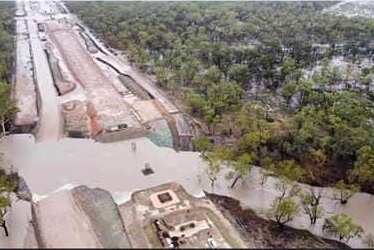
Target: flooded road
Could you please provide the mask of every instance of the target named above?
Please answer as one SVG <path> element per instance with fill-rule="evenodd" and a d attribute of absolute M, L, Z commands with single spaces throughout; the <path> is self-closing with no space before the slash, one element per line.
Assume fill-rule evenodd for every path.
<path fill-rule="evenodd" d="M 13 164 L 14 170 L 20 173 L 28 184 L 36 200 L 40 199 L 61 187 L 72 185 L 86 185 L 90 187 L 100 187 L 110 191 L 118 203 L 125 201 L 133 191 L 161 184 L 170 181 L 180 182 L 188 192 L 196 196 L 202 196 L 202 190 L 211 191 L 210 183 L 205 173 L 205 166 L 197 152 L 177 152 L 170 148 L 158 147 L 146 138 L 142 138 L 113 143 L 100 143 L 85 139 L 62 139 L 57 142 L 40 142 L 35 144 L 33 137 L 28 135 L 11 135 L 0 142 L 0 151 L 4 152 L 6 162 Z M 231 183 L 224 178 L 224 172 L 220 177 L 214 190 L 215 193 L 230 196 L 240 200 L 243 206 L 249 206 L 262 216 L 266 216 L 272 200 L 280 194 L 274 187 L 275 179 L 270 177 L 265 185 L 261 186 L 258 168 L 254 168 L 250 176 L 244 183 L 239 182 L 234 190 L 229 188 Z M 374 196 L 362 193 L 358 193 L 344 207 L 328 198 L 322 200 L 325 216 L 329 217 L 333 214 L 339 212 L 347 213 L 368 232 L 374 233 Z M 309 228 L 309 220 L 307 216 L 302 215 L 289 224 L 293 227 L 307 229 L 316 234 L 321 235 L 321 226 L 324 220 L 318 220 L 314 227 Z M 147 162 L 154 171 L 153 175 L 144 176 L 141 171 Z M 364 247 L 361 239 L 352 239 L 349 244 L 355 247 Z M 332 196 L 331 189 L 325 189 L 326 196 Z M 20 242 L 11 246 L 20 247 L 24 244 Z M 136 143 L 136 150 L 132 149 L 132 143 Z"/>

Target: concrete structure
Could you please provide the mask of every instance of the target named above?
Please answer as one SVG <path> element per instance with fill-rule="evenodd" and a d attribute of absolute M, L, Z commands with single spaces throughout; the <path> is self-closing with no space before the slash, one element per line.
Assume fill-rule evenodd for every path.
<path fill-rule="evenodd" d="M 111 82 L 106 78 L 92 58 L 87 52 L 79 41 L 78 36 L 73 30 L 68 23 L 61 20 L 56 21 L 51 21 L 47 22 L 47 31 L 50 36 L 52 41 L 58 49 L 69 70 L 79 84 L 85 89 L 88 101 L 87 104 L 87 112 L 90 119 L 92 136 L 96 137 L 101 141 L 106 141 L 106 137 L 115 137 L 112 133 L 117 133 L 129 135 L 130 133 L 134 137 L 146 135 L 146 132 L 134 114 L 133 110 L 127 106 Z"/>
<path fill-rule="evenodd" d="M 134 102 L 133 107 L 137 112 L 138 113 L 139 113 L 142 123 L 148 123 L 148 122 L 157 120 L 163 118 L 162 114 L 160 113 L 155 105 L 153 100 L 150 100 L 146 101 L 142 101 Z"/>
<path fill-rule="evenodd" d="M 55 88 L 53 84 L 53 80 L 44 48 L 44 42 L 39 38 L 37 23 L 45 21 L 44 17 L 37 14 L 36 11 L 31 11 L 42 3 L 34 4 L 24 2 L 27 15 L 24 19 L 27 21 L 28 29 L 30 40 L 33 64 L 33 70 L 36 82 L 37 89 L 38 105 L 39 116 L 36 134 L 36 139 L 39 141 L 56 141 L 60 139 L 61 130 L 61 117 L 59 101 Z"/>
<path fill-rule="evenodd" d="M 192 139 L 193 135 L 190 130 L 190 128 L 184 115 L 180 113 L 179 113 L 171 115 L 173 122 L 175 125 L 179 140 L 179 144 L 181 149 L 184 150 L 190 150 L 193 148 L 192 145 Z"/>
<path fill-rule="evenodd" d="M 16 22 L 16 58 L 15 67 L 14 90 L 13 94 L 16 101 L 16 104 L 19 110 L 16 115 L 13 124 L 12 132 L 29 133 L 36 127 L 38 118 L 37 105 L 37 95 L 34 77 L 33 66 L 30 43 L 30 39 L 27 22 L 23 19 L 18 19 Z"/>
<path fill-rule="evenodd" d="M 74 82 L 66 80 L 63 75 L 61 69 L 59 59 L 56 57 L 55 52 L 52 47 L 54 46 L 50 43 L 46 43 L 46 51 L 48 60 L 52 73 L 54 84 L 59 95 L 63 95 L 72 91 L 75 89 L 76 85 Z"/>
<path fill-rule="evenodd" d="M 67 102 L 62 105 L 62 112 L 64 120 L 64 126 L 66 135 L 70 137 L 77 138 L 90 138 L 89 122 L 89 118 L 86 113 L 86 106 L 84 102 L 77 100 L 73 100 Z"/>
<path fill-rule="evenodd" d="M 171 182 L 136 192 L 131 195 L 131 200 L 117 206 L 109 192 L 99 188 L 89 188 L 85 186 L 68 187 L 58 190 L 47 197 L 33 203 L 31 208 L 32 217 L 25 243 L 28 247 L 51 248 L 59 247 L 64 248 L 76 247 L 103 248 L 156 248 L 163 247 L 202 248 L 214 247 L 225 248 L 245 248 L 246 245 L 232 225 L 223 216 L 208 198 L 196 198 L 188 194 L 181 185 L 174 182 Z"/>
<path fill-rule="evenodd" d="M 196 198 L 188 194 L 181 185 L 173 182 L 134 192 L 131 197 L 131 200 L 119 206 L 120 212 L 132 247 L 155 248 L 165 247 L 170 248 L 176 247 L 183 248 L 245 248 L 246 246 L 240 237 L 238 233 L 216 208 L 211 201 L 205 198 Z"/>
<path fill-rule="evenodd" d="M 32 2 L 24 3 L 27 16 L 25 20 L 29 28 L 36 83 L 43 105 L 39 106 L 40 116 L 40 123 L 37 129 L 37 138 L 59 140 L 61 136 L 76 137 L 89 137 L 100 142 L 110 142 L 146 136 L 151 138 L 157 145 L 186 150 L 190 149 L 192 134 L 188 131 L 188 126 L 183 115 L 154 85 L 150 80 L 124 61 L 109 49 L 105 48 L 103 42 L 96 39 L 88 29 L 77 20 L 75 16 L 67 12 L 63 3 L 57 2 Z M 53 126 L 54 121 L 59 121 L 59 126 Z M 50 138 L 44 138 L 50 133 Z M 83 120 L 78 121 L 80 116 Z"/>

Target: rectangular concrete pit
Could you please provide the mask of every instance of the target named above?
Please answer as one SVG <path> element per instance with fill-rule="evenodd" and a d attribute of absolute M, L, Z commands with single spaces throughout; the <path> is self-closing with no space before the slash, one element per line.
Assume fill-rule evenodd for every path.
<path fill-rule="evenodd" d="M 86 103 L 76 100 L 75 100 L 64 103 L 62 106 L 62 112 L 64 119 L 64 124 L 65 132 L 69 137 L 78 138 L 87 138 L 90 136 L 89 129 L 89 118 L 86 113 Z"/>

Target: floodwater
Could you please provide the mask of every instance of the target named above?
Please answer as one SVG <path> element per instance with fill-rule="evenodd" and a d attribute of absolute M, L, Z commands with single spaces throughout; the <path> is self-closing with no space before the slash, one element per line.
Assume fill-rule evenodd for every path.
<path fill-rule="evenodd" d="M 39 142 L 35 144 L 33 137 L 29 135 L 12 135 L 3 139 L 0 143 L 0 150 L 5 156 L 5 162 L 13 165 L 14 170 L 19 172 L 24 178 L 36 199 L 40 199 L 61 187 L 81 184 L 91 187 L 100 187 L 110 191 L 118 203 L 125 201 L 133 191 L 161 184 L 170 181 L 180 182 L 188 192 L 196 196 L 202 196 L 202 190 L 211 191 L 210 183 L 205 173 L 205 166 L 197 152 L 177 152 L 170 148 L 158 147 L 146 138 L 142 138 L 112 143 L 100 143 L 87 139 L 76 139 L 66 138 L 56 142 Z M 230 183 L 224 177 L 224 172 L 220 177 L 214 189 L 214 193 L 226 195 L 239 199 L 243 206 L 250 207 L 265 217 L 273 199 L 279 194 L 274 188 L 275 178 L 270 178 L 264 186 L 260 185 L 258 168 L 254 168 L 249 178 L 244 182 L 239 182 L 233 190 L 229 188 Z M 347 213 L 368 232 L 374 233 L 374 199 L 372 195 L 360 193 L 352 197 L 348 204 L 343 207 L 327 198 L 322 201 L 326 216 L 339 212 Z M 300 216 L 290 224 L 295 227 L 307 229 L 321 236 L 321 226 L 324 220 L 319 220 L 315 227 L 309 228 L 308 216 Z M 15 228 L 10 229 L 17 238 L 10 241 L 12 247 L 22 247 L 23 242 L 19 240 L 24 229 L 21 222 L 17 222 Z M 141 171 L 147 162 L 154 171 L 153 175 L 144 176 Z M 361 240 L 351 239 L 350 245 L 356 247 L 363 247 Z M 326 196 L 332 196 L 331 189 L 325 189 Z M 136 143 L 136 150 L 132 149 L 132 143 Z M 18 212 L 12 211 L 12 216 Z M 21 218 L 26 218 L 23 214 Z"/>

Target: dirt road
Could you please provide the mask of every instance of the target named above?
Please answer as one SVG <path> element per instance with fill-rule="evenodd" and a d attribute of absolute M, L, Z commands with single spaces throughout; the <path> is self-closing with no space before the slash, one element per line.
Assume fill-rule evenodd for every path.
<path fill-rule="evenodd" d="M 36 138 L 37 141 L 56 141 L 60 139 L 61 129 L 61 119 L 59 102 L 57 94 L 53 84 L 53 80 L 42 44 L 38 37 L 37 24 L 34 20 L 40 20 L 44 17 L 42 17 L 31 10 L 26 3 L 27 19 L 30 35 L 31 47 L 35 70 L 36 79 L 41 97 L 41 104 L 39 122 Z"/>

